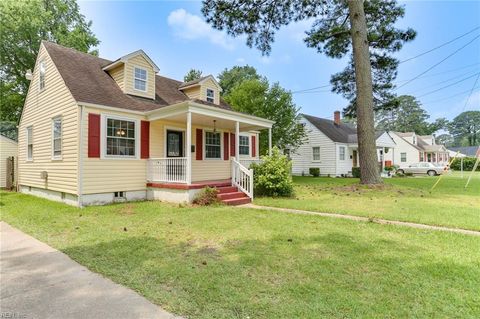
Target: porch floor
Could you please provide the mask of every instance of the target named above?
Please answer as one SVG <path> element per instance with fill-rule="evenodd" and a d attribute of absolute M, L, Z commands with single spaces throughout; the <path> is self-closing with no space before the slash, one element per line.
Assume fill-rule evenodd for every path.
<path fill-rule="evenodd" d="M 159 182 L 161 183 L 151 182 L 147 183 L 147 187 L 159 188 L 176 189 L 188 190 L 191 189 L 200 189 L 206 187 L 226 187 L 232 185 L 231 179 L 226 179 L 222 180 L 200 181 L 193 182 L 189 185 L 181 183 L 171 183 Z"/>

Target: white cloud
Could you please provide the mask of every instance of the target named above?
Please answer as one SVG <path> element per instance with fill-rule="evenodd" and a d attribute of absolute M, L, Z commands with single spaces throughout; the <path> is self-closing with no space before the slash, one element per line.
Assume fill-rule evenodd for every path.
<path fill-rule="evenodd" d="M 245 58 L 241 57 L 240 57 L 236 59 L 236 63 L 242 65 L 246 64 L 246 62 Z"/>
<path fill-rule="evenodd" d="M 187 40 L 193 40 L 206 39 L 211 43 L 222 47 L 231 51 L 234 47 L 232 40 L 227 37 L 226 33 L 213 29 L 199 16 L 189 13 L 184 9 L 177 9 L 170 13 L 167 19 L 168 25 L 173 28 L 175 35 L 180 38 Z"/>

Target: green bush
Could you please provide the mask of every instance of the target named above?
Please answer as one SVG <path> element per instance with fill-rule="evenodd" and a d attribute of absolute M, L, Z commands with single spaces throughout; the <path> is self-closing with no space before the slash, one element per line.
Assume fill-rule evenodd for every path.
<path fill-rule="evenodd" d="M 204 206 L 211 205 L 219 202 L 219 199 L 217 198 L 218 190 L 215 188 L 210 187 L 206 187 L 197 193 L 193 201 L 193 204 Z"/>
<path fill-rule="evenodd" d="M 358 167 L 352 167 L 352 176 L 355 178 L 360 178 L 360 168 Z"/>
<path fill-rule="evenodd" d="M 463 170 L 466 171 L 472 171 L 475 163 L 476 162 L 476 158 L 474 157 L 464 157 L 463 160 Z M 452 163 L 450 167 L 451 169 L 460 171 L 461 169 L 461 160 L 460 158 L 456 158 Z M 478 165 L 476 171 L 480 171 L 480 165 Z"/>
<path fill-rule="evenodd" d="M 291 175 L 291 161 L 285 156 L 281 154 L 277 147 L 273 147 L 271 156 L 262 156 L 262 163 L 254 163 L 251 167 L 254 171 L 254 191 L 256 195 L 265 196 L 272 196 L 274 197 L 281 196 L 285 197 L 293 195 L 293 183 Z"/>
<path fill-rule="evenodd" d="M 320 168 L 309 168 L 309 174 L 315 177 L 319 177 L 320 175 Z"/>

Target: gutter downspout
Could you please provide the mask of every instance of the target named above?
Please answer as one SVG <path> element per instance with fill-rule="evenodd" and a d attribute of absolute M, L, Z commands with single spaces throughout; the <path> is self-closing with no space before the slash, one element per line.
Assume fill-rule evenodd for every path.
<path fill-rule="evenodd" d="M 83 207 L 82 197 L 83 189 L 82 190 L 83 184 L 83 133 L 84 111 L 84 106 L 80 104 L 80 123 L 79 127 L 80 131 L 79 138 L 79 158 L 78 179 L 78 205 L 80 208 Z"/>

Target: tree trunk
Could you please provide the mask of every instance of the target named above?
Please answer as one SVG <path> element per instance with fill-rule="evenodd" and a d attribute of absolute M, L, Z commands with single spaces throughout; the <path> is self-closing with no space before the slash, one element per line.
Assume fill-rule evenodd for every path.
<path fill-rule="evenodd" d="M 367 29 L 363 3 L 363 0 L 349 0 L 348 3 L 351 26 L 351 34 L 352 40 L 355 71 L 356 89 L 357 132 L 358 140 L 359 161 L 361 177 L 360 182 L 363 184 L 379 184 L 383 182 L 380 176 L 378 166 L 378 162 L 375 139 L 372 80 L 369 47 L 367 36 Z"/>

